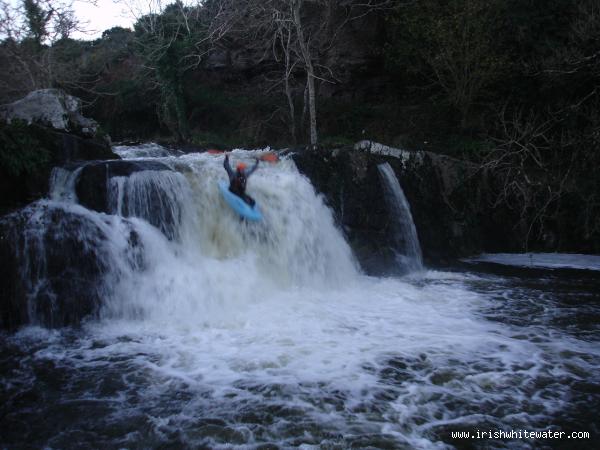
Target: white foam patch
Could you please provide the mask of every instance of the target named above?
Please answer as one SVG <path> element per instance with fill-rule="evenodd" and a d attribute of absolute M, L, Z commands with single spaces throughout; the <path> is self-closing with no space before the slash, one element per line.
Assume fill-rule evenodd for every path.
<path fill-rule="evenodd" d="M 301 420 L 341 434 L 370 434 L 390 436 L 393 442 L 402 442 L 415 448 L 436 448 L 441 443 L 430 440 L 430 433 L 439 428 L 457 425 L 470 426 L 486 423 L 526 425 L 539 420 L 549 422 L 570 403 L 566 381 L 590 379 L 598 368 L 599 351 L 595 345 L 560 335 L 543 327 L 528 327 L 524 338 L 520 329 L 486 320 L 479 312 L 490 300 L 465 288 L 460 278 L 430 271 L 423 280 L 382 279 L 360 276 L 346 286 L 336 288 L 282 287 L 272 286 L 255 296 L 244 290 L 238 295 L 227 287 L 227 273 L 218 285 L 228 294 L 207 306 L 201 286 L 185 278 L 169 280 L 175 294 L 155 295 L 157 313 L 140 318 L 107 319 L 87 324 L 83 335 L 72 345 L 53 338 L 34 357 L 53 360 L 56 364 L 101 371 L 119 366 L 128 387 L 148 410 L 164 411 L 153 418 L 157 433 L 190 432 L 199 417 L 223 417 L 250 442 L 258 438 L 235 419 L 249 409 L 258 413 L 264 409 L 295 411 Z M 290 420 L 275 412 L 265 429 L 281 444 L 287 443 Z M 123 420 L 138 410 L 123 400 Z M 48 337 L 37 330 L 23 334 L 29 339 Z M 489 409 L 492 404 L 504 411 L 503 416 Z M 184 392 L 189 398 L 183 403 L 175 399 Z M 318 436 L 305 441 L 315 444 L 320 443 Z"/>
<path fill-rule="evenodd" d="M 485 262 L 522 267 L 559 269 L 562 268 L 592 270 L 600 270 L 600 255 L 574 254 L 548 253 L 523 253 L 517 254 L 501 253 L 495 254 L 482 254 L 476 257 L 462 259 L 466 262 Z"/>
<path fill-rule="evenodd" d="M 123 145 L 119 146 L 113 146 L 112 151 L 124 159 L 141 159 L 154 158 L 167 157 L 171 155 L 171 153 L 167 148 L 155 143 L 140 144 L 142 145 L 128 146 Z"/>

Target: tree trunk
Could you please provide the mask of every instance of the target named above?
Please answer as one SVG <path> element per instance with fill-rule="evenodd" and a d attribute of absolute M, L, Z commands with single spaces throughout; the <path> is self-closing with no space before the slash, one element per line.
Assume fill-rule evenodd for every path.
<path fill-rule="evenodd" d="M 293 144 L 296 145 L 297 143 L 296 130 L 296 119 L 294 102 L 289 80 L 290 78 L 292 68 L 291 67 L 290 55 L 291 51 L 291 42 L 290 44 L 291 37 L 291 33 L 288 29 L 287 42 L 284 43 L 282 37 L 282 45 L 284 45 L 285 59 L 285 90 L 289 108 L 290 120 L 290 131 Z"/>
<path fill-rule="evenodd" d="M 318 142 L 317 129 L 316 106 L 316 99 L 314 79 L 314 73 L 311 64 L 307 71 L 308 82 L 309 102 L 310 133 L 310 142 L 312 147 L 315 148 Z"/>
<path fill-rule="evenodd" d="M 189 124 L 187 119 L 186 106 L 183 92 L 183 88 L 178 80 L 171 79 L 160 79 L 159 77 L 162 94 L 163 121 L 173 135 L 177 137 L 178 141 L 183 142 L 187 141 L 189 137 Z"/>
<path fill-rule="evenodd" d="M 309 46 L 305 39 L 300 14 L 300 10 L 304 0 L 295 0 L 293 9 L 294 17 L 294 22 L 297 32 L 298 40 L 304 63 L 307 77 L 309 112 L 310 128 L 310 144 L 312 148 L 316 147 L 318 142 L 316 108 L 316 100 L 314 68 L 311 59 Z"/>
<path fill-rule="evenodd" d="M 300 124 L 300 128 L 303 133 L 306 131 L 305 125 L 306 123 L 306 118 L 308 110 L 308 83 L 306 83 L 306 84 L 303 91 L 303 107 L 301 119 Z"/>
<path fill-rule="evenodd" d="M 295 109 L 292 94 L 289 83 L 289 75 L 286 75 L 285 82 L 285 86 L 286 94 L 288 102 L 290 117 L 290 130 L 292 141 L 295 146 L 297 143 L 296 132 L 296 128 Z"/>
<path fill-rule="evenodd" d="M 189 124 L 187 118 L 187 114 L 185 100 L 182 86 L 180 81 L 178 81 L 175 91 L 174 99 L 178 129 L 179 139 L 184 142 L 188 140 L 190 135 L 189 128 Z"/>

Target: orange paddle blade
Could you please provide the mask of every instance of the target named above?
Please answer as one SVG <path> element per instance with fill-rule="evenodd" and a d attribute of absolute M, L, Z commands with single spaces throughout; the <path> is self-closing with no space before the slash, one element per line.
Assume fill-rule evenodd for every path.
<path fill-rule="evenodd" d="M 269 162 L 274 163 L 278 162 L 279 160 L 279 158 L 277 154 L 273 153 L 266 153 L 260 156 L 260 160 Z"/>

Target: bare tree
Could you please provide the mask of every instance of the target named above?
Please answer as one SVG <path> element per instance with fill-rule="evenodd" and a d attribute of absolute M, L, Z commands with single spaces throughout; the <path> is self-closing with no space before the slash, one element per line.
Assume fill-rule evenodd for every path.
<path fill-rule="evenodd" d="M 412 58 L 419 74 L 443 90 L 450 104 L 456 108 L 460 115 L 460 124 L 463 129 L 468 127 L 468 120 L 473 106 L 480 97 L 485 87 L 499 77 L 506 63 L 496 50 L 494 29 L 502 20 L 501 14 L 506 2 L 495 0 L 422 0 L 409 4 L 406 13 L 398 17 L 400 34 L 410 36 L 410 41 L 417 44 L 406 43 L 401 39 L 398 46 Z"/>
<path fill-rule="evenodd" d="M 74 65 L 72 60 L 63 56 L 66 45 L 57 45 L 66 42 L 74 31 L 80 31 L 81 27 L 74 14 L 71 3 L 54 0 L 25 0 L 19 5 L 14 6 L 4 0 L 0 4 L 0 57 L 4 69 L 0 75 L 0 101 L 7 102 L 36 89 L 70 85 L 76 82 L 80 69 Z"/>
<path fill-rule="evenodd" d="M 371 1 L 349 0 L 220 0 L 220 15 L 215 17 L 216 28 L 224 31 L 225 42 L 247 42 L 250 37 L 257 47 L 263 47 L 265 58 L 272 57 L 283 66 L 280 75 L 272 87 L 282 85 L 289 111 L 289 126 L 292 139 L 296 141 L 296 112 L 294 91 L 305 92 L 301 97 L 304 103 L 302 118 L 300 124 L 304 123 L 304 116 L 308 116 L 309 141 L 312 148 L 318 145 L 318 119 L 317 115 L 318 83 L 336 83 L 334 70 L 325 62 L 328 54 L 335 46 L 342 31 L 347 24 L 375 11 L 392 8 L 400 2 L 392 0 Z M 304 89 L 295 89 L 293 85 L 300 79 L 304 79 Z M 273 52 L 268 55 L 269 48 Z"/>
<path fill-rule="evenodd" d="M 280 15 L 278 11 L 274 11 L 274 17 L 275 27 L 273 53 L 277 61 L 282 60 L 284 68 L 283 75 L 284 88 L 288 106 L 289 114 L 289 123 L 290 133 L 293 143 L 297 144 L 296 125 L 296 118 L 294 97 L 291 85 L 291 78 L 298 62 L 295 57 L 294 50 L 295 39 L 292 22 L 285 16 Z M 278 56 L 281 52 L 281 57 Z"/>

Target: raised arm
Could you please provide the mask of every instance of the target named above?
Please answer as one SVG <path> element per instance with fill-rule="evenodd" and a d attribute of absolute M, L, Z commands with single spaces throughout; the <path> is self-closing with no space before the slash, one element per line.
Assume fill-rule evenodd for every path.
<path fill-rule="evenodd" d="M 225 155 L 224 163 L 223 165 L 230 179 L 234 177 L 234 174 L 229 163 L 229 155 Z"/>
<path fill-rule="evenodd" d="M 256 159 L 255 163 L 252 168 L 245 172 L 246 177 L 250 176 L 257 168 L 259 164 L 259 159 Z"/>

